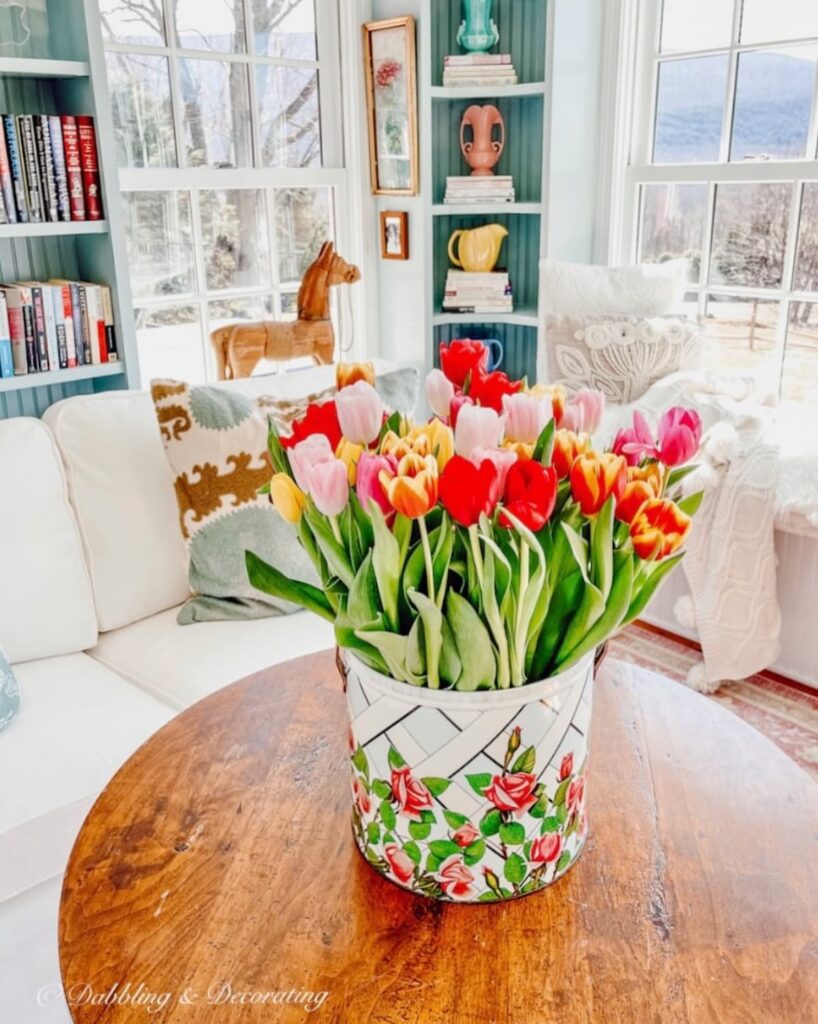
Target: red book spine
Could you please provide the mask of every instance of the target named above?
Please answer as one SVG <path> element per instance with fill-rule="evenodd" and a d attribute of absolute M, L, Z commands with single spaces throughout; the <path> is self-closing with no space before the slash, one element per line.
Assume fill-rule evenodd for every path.
<path fill-rule="evenodd" d="M 83 179 L 79 140 L 76 119 L 72 116 L 63 115 L 61 119 L 62 123 L 64 151 L 70 201 L 71 218 L 75 221 L 86 221 L 86 214 L 83 185 Z"/>
<path fill-rule="evenodd" d="M 102 219 L 101 186 L 98 164 L 96 138 L 93 118 L 89 116 L 78 116 L 76 120 L 78 132 L 82 177 L 87 219 L 93 221 Z"/>

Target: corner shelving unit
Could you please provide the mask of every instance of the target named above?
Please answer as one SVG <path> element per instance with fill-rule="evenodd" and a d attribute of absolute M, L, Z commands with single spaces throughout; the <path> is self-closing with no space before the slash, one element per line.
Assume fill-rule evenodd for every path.
<path fill-rule="evenodd" d="M 544 0 L 495 0 L 492 11 L 501 39 L 492 52 L 510 53 L 518 76 L 517 85 L 486 87 L 446 87 L 442 85 L 443 56 L 462 52 L 455 39 L 462 16 L 462 0 L 425 0 L 420 26 L 420 114 L 423 193 L 428 194 L 425 255 L 432 305 L 428 317 L 429 336 L 433 339 L 432 361 L 437 365 L 439 343 L 459 337 L 499 338 L 505 348 L 501 368 L 513 376 L 536 377 L 536 358 L 539 330 L 538 303 L 540 257 L 545 254 L 546 236 L 547 161 L 546 144 L 549 134 L 548 46 L 550 39 L 551 4 Z M 514 290 L 514 312 L 504 314 L 453 314 L 440 312 L 448 265 L 447 242 L 454 229 L 475 227 L 487 223 L 502 223 L 508 230 L 498 265 L 508 269 Z M 459 124 L 465 108 L 473 102 L 493 103 L 504 117 L 506 146 L 494 173 L 513 175 L 517 200 L 512 204 L 444 205 L 446 176 L 469 173 L 459 147 Z"/>
<path fill-rule="evenodd" d="M 119 362 L 0 379 L 0 418 L 21 415 L 39 416 L 45 408 L 64 397 L 137 385 L 138 377 L 124 228 L 121 220 L 116 158 L 97 0 L 47 0 L 47 26 L 35 23 L 39 12 L 29 11 L 32 35 L 22 46 L 9 45 L 19 30 L 11 21 L 20 9 L 0 8 L 0 113 L 44 113 L 91 114 L 95 119 L 105 221 L 0 225 L 0 282 L 58 277 L 99 282 L 111 286 Z"/>

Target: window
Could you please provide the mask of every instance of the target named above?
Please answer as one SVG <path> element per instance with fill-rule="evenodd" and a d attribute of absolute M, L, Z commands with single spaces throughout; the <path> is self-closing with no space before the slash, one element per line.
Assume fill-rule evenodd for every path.
<path fill-rule="evenodd" d="M 217 327 L 243 319 L 294 319 L 299 280 L 324 240 L 344 233 L 336 219 L 346 185 L 342 154 L 337 4 L 328 0 L 99 0 L 124 208 L 141 377 L 178 376 L 196 383 L 216 377 L 208 334 Z M 262 362 L 256 372 L 270 371 Z"/>
<path fill-rule="evenodd" d="M 818 403 L 818 2 L 808 0 L 641 0 L 637 71 L 630 161 L 626 175 L 626 259 L 658 261 L 685 256 L 689 261 L 688 310 L 704 317 L 707 363 L 714 368 L 739 371 L 755 370 L 777 383 L 783 400 Z"/>

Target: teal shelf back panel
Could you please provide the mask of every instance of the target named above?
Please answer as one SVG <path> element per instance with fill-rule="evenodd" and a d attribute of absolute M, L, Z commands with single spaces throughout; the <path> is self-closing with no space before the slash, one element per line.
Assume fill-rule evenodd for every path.
<path fill-rule="evenodd" d="M 434 328 L 434 364 L 439 367 L 439 343 L 466 337 L 483 339 L 496 338 L 504 345 L 504 356 L 499 368 L 515 379 L 527 377 L 530 383 L 536 382 L 536 360 L 537 330 L 533 327 L 494 323 L 485 323 L 465 326 L 449 325 L 440 325 Z"/>
<path fill-rule="evenodd" d="M 543 138 L 543 97 L 531 97 L 472 101 L 479 105 L 492 104 L 500 111 L 505 123 L 505 146 L 499 162 L 494 169 L 495 174 L 511 174 L 514 179 L 517 202 L 539 202 L 541 197 Z M 460 150 L 460 121 L 470 102 L 461 100 L 450 100 L 446 102 L 435 102 L 432 106 L 432 149 L 433 159 L 434 203 L 443 203 L 447 175 L 467 175 L 471 172 Z"/>
<path fill-rule="evenodd" d="M 514 307 L 537 307 L 541 217 L 528 215 L 454 216 L 443 215 L 433 218 L 434 304 L 435 312 L 440 312 L 447 271 L 451 265 L 447 252 L 448 241 L 452 232 L 459 228 L 471 228 L 490 223 L 497 223 L 506 227 L 510 234 L 503 241 L 497 268 L 508 268 L 514 293 Z"/>
<path fill-rule="evenodd" d="M 85 380 L 66 384 L 52 385 L 5 393 L 0 393 L 0 419 L 16 416 L 28 416 L 39 417 L 50 406 L 64 398 L 92 394 L 101 389 L 99 381 Z"/>
<path fill-rule="evenodd" d="M 543 81 L 545 72 L 545 37 L 547 17 L 547 0 L 494 0 L 492 15 L 497 24 L 500 37 L 498 45 L 491 52 L 510 53 L 520 82 Z M 462 3 L 458 0 L 431 0 L 432 84 L 441 85 L 444 55 L 463 53 L 455 39 L 462 17 Z"/>

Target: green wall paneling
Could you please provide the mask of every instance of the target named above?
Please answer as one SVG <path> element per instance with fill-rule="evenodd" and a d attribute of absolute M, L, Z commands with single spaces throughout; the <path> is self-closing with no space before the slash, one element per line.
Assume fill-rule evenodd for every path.
<path fill-rule="evenodd" d="M 461 118 L 467 107 L 474 103 L 479 105 L 492 104 L 498 108 L 505 122 L 505 147 L 494 173 L 514 175 L 517 202 L 539 202 L 541 198 L 543 138 L 543 96 L 514 98 L 435 100 L 432 105 L 433 202 L 443 203 L 447 175 L 466 175 L 471 172 L 461 153 L 459 135 Z"/>
<path fill-rule="evenodd" d="M 435 326 L 434 331 L 434 364 L 439 367 L 439 344 L 457 338 L 496 338 L 501 341 L 504 347 L 504 356 L 499 368 L 503 370 L 513 378 L 527 377 L 530 383 L 536 382 L 536 362 L 537 328 L 527 326 L 489 322 L 480 324 L 458 325 L 449 324 Z"/>
<path fill-rule="evenodd" d="M 446 215 L 433 217 L 434 309 L 436 313 L 440 311 L 447 271 L 451 265 L 447 253 L 448 240 L 454 230 L 460 228 L 471 228 L 490 223 L 503 224 L 510 233 L 503 241 L 497 268 L 508 268 L 514 292 L 514 305 L 517 310 L 523 307 L 533 309 L 537 306 L 538 267 L 540 248 L 540 216 L 514 214 L 508 215 L 492 215 L 474 216 Z"/>
<path fill-rule="evenodd" d="M 545 40 L 548 0 L 494 0 L 492 15 L 497 24 L 500 37 L 499 43 L 491 52 L 510 53 L 520 82 L 536 82 L 545 80 Z M 463 52 L 456 41 L 456 34 L 462 19 L 462 3 L 458 0 L 431 0 L 432 84 L 442 85 L 443 56 Z"/>
<path fill-rule="evenodd" d="M 0 419 L 15 416 L 28 416 L 39 417 L 51 405 L 65 398 L 93 393 L 100 388 L 94 387 L 100 381 L 88 380 L 63 383 L 5 393 L 0 391 Z M 119 378 L 108 378 L 113 381 Z"/>

